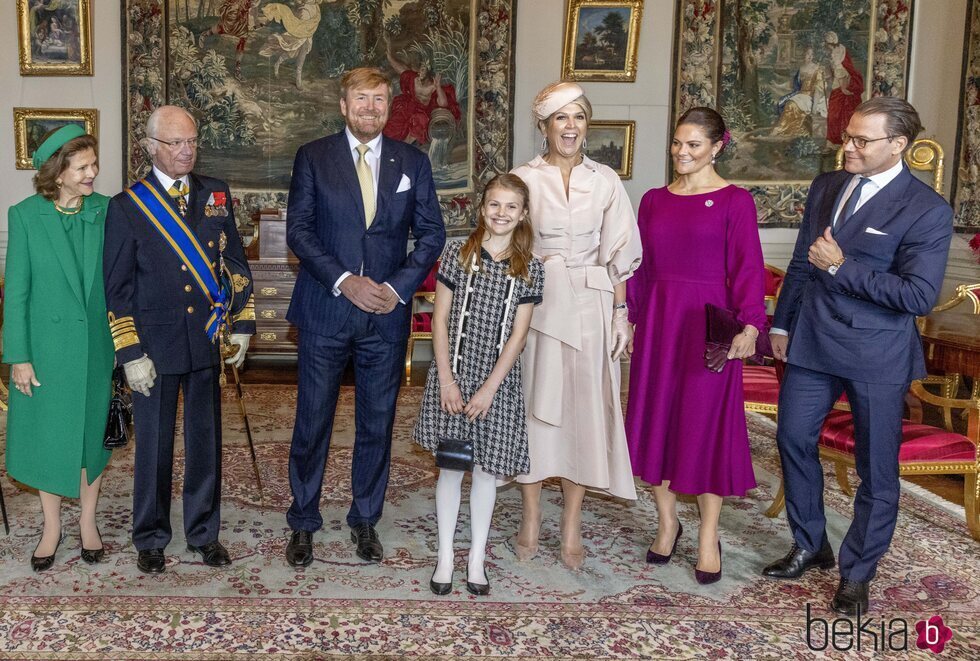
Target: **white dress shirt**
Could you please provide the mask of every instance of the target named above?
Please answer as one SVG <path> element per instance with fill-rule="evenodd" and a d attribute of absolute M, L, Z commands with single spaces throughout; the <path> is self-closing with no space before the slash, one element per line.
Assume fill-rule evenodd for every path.
<path fill-rule="evenodd" d="M 859 199 L 854 209 L 855 213 L 883 188 L 901 173 L 904 167 L 901 158 L 898 163 L 889 169 L 865 178 L 869 181 L 861 190 Z M 834 214 L 834 226 L 846 203 L 862 175 L 854 175 L 847 185 Z"/>
<path fill-rule="evenodd" d="M 855 207 L 855 213 L 875 195 L 902 172 L 904 166 L 901 158 L 894 166 L 880 173 L 866 177 L 868 181 L 860 191 L 860 196 Z M 834 214 L 833 224 L 835 225 L 847 201 L 862 175 L 855 174 L 848 183 Z M 770 329 L 770 334 L 781 335 L 788 335 L 788 330 L 774 327 Z"/>
<path fill-rule="evenodd" d="M 178 179 L 174 179 L 164 173 L 154 165 L 152 171 L 165 190 L 169 192 L 169 189 L 173 186 L 176 181 L 181 181 L 185 186 L 188 193 L 184 196 L 185 202 L 189 203 L 189 193 L 190 189 L 189 182 L 189 175 L 184 175 Z"/>
<path fill-rule="evenodd" d="M 367 143 L 363 143 L 351 133 L 349 127 L 345 127 L 345 134 L 349 145 L 350 153 L 356 168 L 360 155 L 357 150 L 358 145 L 366 144 L 369 148 L 364 157 L 372 172 L 374 185 L 375 200 L 377 200 L 379 184 L 380 161 L 382 137 L 381 133 Z M 332 292 L 334 296 L 338 296 L 342 293 L 339 288 L 340 284 L 353 273 L 347 271 L 340 276 L 335 283 Z M 405 303 L 391 285 L 385 281 L 385 284 L 393 291 L 400 302 Z"/>

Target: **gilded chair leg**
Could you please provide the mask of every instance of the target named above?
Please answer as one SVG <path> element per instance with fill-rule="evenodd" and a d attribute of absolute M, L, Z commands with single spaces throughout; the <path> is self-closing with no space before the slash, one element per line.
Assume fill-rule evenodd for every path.
<path fill-rule="evenodd" d="M 765 516 L 772 518 L 778 517 L 785 507 L 785 495 L 783 483 L 781 479 L 778 491 L 772 503 L 765 513 Z"/>
<path fill-rule="evenodd" d="M 980 541 L 980 511 L 978 511 L 978 501 L 980 501 L 980 482 L 976 473 L 965 475 L 964 496 L 964 501 L 967 526 L 973 538 Z"/>
<path fill-rule="evenodd" d="M 405 385 L 411 385 L 411 381 L 412 361 L 414 345 L 414 338 L 410 337 L 409 336 L 405 361 Z"/>
<path fill-rule="evenodd" d="M 839 462 L 834 462 L 835 475 L 842 491 L 846 495 L 852 498 L 854 494 L 849 483 L 849 481 L 846 464 Z"/>
<path fill-rule="evenodd" d="M 961 377 L 959 373 L 948 373 L 942 387 L 942 396 L 946 398 L 956 398 L 959 388 Z M 942 406 L 944 426 L 946 430 L 952 432 L 953 430 L 952 415 L 951 417 L 952 409 L 947 406 Z"/>

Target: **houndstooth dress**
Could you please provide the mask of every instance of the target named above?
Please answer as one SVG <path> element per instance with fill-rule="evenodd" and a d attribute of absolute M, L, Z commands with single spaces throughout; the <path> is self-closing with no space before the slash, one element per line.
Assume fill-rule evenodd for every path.
<path fill-rule="evenodd" d="M 518 306 L 525 303 L 541 303 L 544 271 L 542 262 L 534 257 L 529 264 L 530 282 L 508 276 L 509 260 L 494 262 L 486 251 L 482 251 L 482 267 L 473 276 L 469 297 L 464 295 L 469 274 L 461 266 L 459 257 L 462 241 L 447 243 L 436 278 L 454 292 L 448 323 L 451 363 L 455 365 L 455 376 L 464 401 L 468 401 L 490 375 L 503 345 L 510 336 Z M 414 432 L 416 443 L 431 451 L 435 451 L 440 436 L 473 439 L 475 463 L 486 472 L 503 476 L 522 474 L 529 471 L 528 441 L 522 384 L 521 363 L 519 358 L 501 383 L 485 419 L 469 422 L 464 414 L 451 415 L 441 410 L 440 383 L 451 381 L 452 377 L 440 379 L 435 359 L 429 369 L 420 412 Z M 511 285 L 513 290 L 509 307 L 506 301 Z M 464 324 L 460 333 L 461 319 Z"/>

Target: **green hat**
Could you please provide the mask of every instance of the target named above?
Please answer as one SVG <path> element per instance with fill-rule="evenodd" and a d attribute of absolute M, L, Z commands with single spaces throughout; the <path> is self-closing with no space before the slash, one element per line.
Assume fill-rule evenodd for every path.
<path fill-rule="evenodd" d="M 53 132 L 37 149 L 33 155 L 32 162 L 34 168 L 38 169 L 57 151 L 65 144 L 71 140 L 87 134 L 85 129 L 77 124 L 68 124 Z"/>

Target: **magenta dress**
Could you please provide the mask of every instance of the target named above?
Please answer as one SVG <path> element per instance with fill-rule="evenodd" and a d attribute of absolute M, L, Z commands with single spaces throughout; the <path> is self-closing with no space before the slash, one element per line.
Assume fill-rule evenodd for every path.
<path fill-rule="evenodd" d="M 636 324 L 633 356 L 631 360 L 629 400 L 625 423 L 633 473 L 655 486 L 669 479 L 671 490 L 688 494 L 742 495 L 756 485 L 751 462 L 744 408 L 741 361 L 730 360 L 720 374 L 704 367 L 706 302 L 735 310 L 740 321 L 765 331 L 764 266 L 753 198 L 747 190 L 731 185 L 711 193 L 684 196 L 671 193 L 666 187 L 647 191 L 641 202 L 638 216 L 644 259 L 627 286 L 630 320 Z"/>

